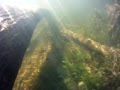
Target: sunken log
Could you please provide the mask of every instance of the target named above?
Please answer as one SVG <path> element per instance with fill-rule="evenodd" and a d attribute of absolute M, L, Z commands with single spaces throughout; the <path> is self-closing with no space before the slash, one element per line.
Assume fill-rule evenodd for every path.
<path fill-rule="evenodd" d="M 21 65 L 23 57 L 28 46 L 35 28 L 38 23 L 45 15 L 46 11 L 44 10 L 37 11 L 37 13 L 32 11 L 24 10 L 22 8 L 22 10 L 16 7 L 6 6 L 2 6 L 1 4 L 0 9 L 0 90 L 12 90 L 13 85 L 19 69 Z"/>
<path fill-rule="evenodd" d="M 118 61 L 119 59 L 120 61 L 120 49 L 119 48 L 115 48 L 105 45 L 100 44 L 100 43 L 93 40 L 89 38 L 83 37 L 85 36 L 78 35 L 78 34 L 73 32 L 69 30 L 64 30 L 63 33 L 64 35 L 69 37 L 70 38 L 71 38 L 75 40 L 82 46 L 86 49 L 92 51 L 93 51 L 102 55 L 106 58 L 112 58 L 116 57 Z"/>

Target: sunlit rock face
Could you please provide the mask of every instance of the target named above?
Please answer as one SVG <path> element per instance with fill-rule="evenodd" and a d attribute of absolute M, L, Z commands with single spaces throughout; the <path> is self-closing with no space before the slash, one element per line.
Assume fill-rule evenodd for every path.
<path fill-rule="evenodd" d="M 27 47 L 28 46 L 31 39 L 32 34 L 37 24 L 40 20 L 41 18 L 40 13 L 38 14 L 32 11 L 23 9 L 19 9 L 15 7 L 6 6 L 2 6 L 1 4 L 0 9 L 0 90 L 11 90 L 15 79 L 19 68 L 21 64 L 22 60 L 23 57 Z"/>

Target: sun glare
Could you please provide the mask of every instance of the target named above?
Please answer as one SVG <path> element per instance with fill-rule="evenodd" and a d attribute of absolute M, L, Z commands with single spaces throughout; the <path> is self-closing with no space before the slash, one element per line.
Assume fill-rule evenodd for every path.
<path fill-rule="evenodd" d="M 48 7 L 48 3 L 45 3 L 49 0 L 6 0 L 2 1 L 2 4 L 6 5 L 13 6 L 17 7 L 21 9 L 28 9 L 32 10 L 40 8 L 45 8 L 50 9 Z"/>

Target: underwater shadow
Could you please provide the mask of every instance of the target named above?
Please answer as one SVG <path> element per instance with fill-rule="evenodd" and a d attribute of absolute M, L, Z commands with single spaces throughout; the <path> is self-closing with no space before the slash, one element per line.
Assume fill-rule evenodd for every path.
<path fill-rule="evenodd" d="M 39 69 L 41 70 L 36 82 L 37 84 L 35 85 L 33 90 L 68 90 L 66 84 L 64 82 L 64 78 L 62 77 L 61 76 L 59 72 L 60 69 L 59 69 L 62 65 L 62 61 L 64 57 L 63 51 L 65 42 L 68 40 L 63 36 L 62 35 L 60 31 L 60 29 L 55 20 L 53 16 L 50 16 L 52 15 L 48 13 L 47 16 L 48 14 L 47 18 L 51 34 L 51 38 L 50 36 L 52 43 L 51 47 L 52 46 L 51 50 L 47 56 L 46 62 L 42 68 L 43 69 Z"/>
<path fill-rule="evenodd" d="M 52 48 L 50 52 L 47 57 L 45 65 L 43 66 L 37 80 L 37 86 L 36 84 L 34 90 L 68 90 L 66 86 L 62 77 L 60 77 L 60 75 L 58 71 L 59 68 L 62 64 L 63 54 L 60 50 L 60 49 L 55 46 L 54 45 L 53 43 Z"/>

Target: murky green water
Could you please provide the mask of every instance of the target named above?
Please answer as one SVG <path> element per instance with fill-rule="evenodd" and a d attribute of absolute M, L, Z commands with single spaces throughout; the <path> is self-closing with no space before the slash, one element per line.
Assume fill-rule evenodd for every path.
<path fill-rule="evenodd" d="M 109 27 L 109 18 L 107 14 L 107 5 L 112 3 L 110 2 L 112 1 L 99 1 L 101 0 L 93 1 L 83 1 L 85 0 L 77 1 L 79 0 L 74 1 L 72 0 L 68 2 L 69 1 L 63 1 L 57 0 L 59 1 L 51 1 L 49 2 L 50 6 L 50 10 L 53 15 L 53 17 L 50 16 L 45 17 L 45 21 L 41 21 L 41 23 L 37 28 L 38 30 L 33 32 L 35 33 L 33 35 L 34 41 L 31 41 L 31 47 L 27 48 L 29 49 L 27 56 L 25 56 L 25 58 L 29 59 L 24 61 L 27 63 L 23 63 L 21 71 L 18 75 L 20 75 L 24 74 L 23 78 L 18 76 L 15 86 L 15 88 L 18 87 L 19 89 L 42 90 L 116 90 L 120 87 L 119 82 L 119 58 L 116 54 L 116 60 L 114 55 L 113 49 L 117 51 L 115 52 L 118 54 L 117 50 L 119 50 L 119 48 L 111 48 L 110 46 Z M 35 57 L 32 53 L 29 57 L 30 52 L 35 54 Z M 43 61 L 42 65 L 39 63 Z M 34 61 L 35 65 L 31 62 Z M 18 80 L 23 79 L 21 82 Z M 54 22 L 54 18 L 52 17 L 56 18 Z M 26 72 L 32 72 L 30 73 L 26 74 L 28 73 Z M 27 69 L 25 69 L 26 66 Z"/>
<path fill-rule="evenodd" d="M 119 33 L 120 35 L 119 19 L 120 15 L 118 13 L 120 5 L 119 3 L 114 4 L 112 0 L 103 0 L 105 1 L 97 0 L 92 1 L 88 0 L 71 0 L 67 1 L 63 0 L 45 0 L 43 3 L 45 4 L 43 9 L 38 12 L 36 11 L 35 13 L 37 17 L 31 16 L 31 18 L 38 19 L 40 14 L 42 18 L 39 22 L 36 19 L 37 24 L 33 31 L 29 44 L 25 52 L 16 78 L 13 86 L 13 90 L 119 90 L 120 88 L 120 38 Z M 22 27 L 29 32 L 28 28 Z M 39 3 L 43 1 L 35 1 Z M 34 4 L 39 5 L 34 2 Z M 22 35 L 19 37 L 22 38 Z M 34 1 L 29 1 L 32 2 Z M 116 15 L 113 14 L 118 14 Z M 31 23 L 33 22 L 28 22 Z"/>

